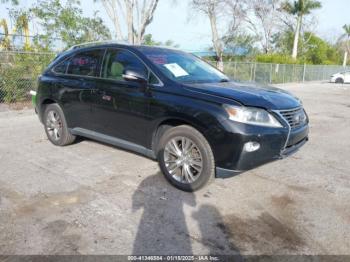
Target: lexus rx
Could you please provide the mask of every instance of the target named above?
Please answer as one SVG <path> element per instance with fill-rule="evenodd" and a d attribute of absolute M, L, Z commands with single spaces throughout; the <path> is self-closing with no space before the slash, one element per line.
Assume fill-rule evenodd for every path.
<path fill-rule="evenodd" d="M 54 145 L 61 146 L 72 144 L 77 135 L 100 141 L 158 160 L 161 169 L 168 181 L 181 190 L 192 191 L 199 189 L 215 177 L 229 177 L 291 154 L 301 147 L 308 139 L 308 118 L 299 99 L 287 92 L 276 88 L 236 82 L 231 80 L 221 72 L 195 56 L 181 51 L 156 47 L 125 45 L 112 42 L 78 44 L 57 56 L 40 77 L 36 98 L 36 111 L 45 128 L 48 138 Z"/>

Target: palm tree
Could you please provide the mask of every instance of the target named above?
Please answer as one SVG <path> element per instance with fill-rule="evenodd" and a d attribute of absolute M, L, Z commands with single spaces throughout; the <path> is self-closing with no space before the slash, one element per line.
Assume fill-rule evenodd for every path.
<path fill-rule="evenodd" d="M 18 31 L 23 32 L 23 33 L 25 37 L 25 43 L 24 48 L 25 50 L 29 50 L 30 48 L 30 43 L 29 24 L 29 15 L 25 12 L 21 13 L 20 13 L 16 20 L 16 26 L 13 30 L 14 32 Z"/>
<path fill-rule="evenodd" d="M 311 13 L 313 10 L 321 8 L 322 6 L 321 2 L 320 2 L 316 0 L 294 0 L 292 3 L 288 1 L 286 2 L 282 5 L 282 9 L 289 14 L 297 16 L 297 24 L 296 26 L 294 40 L 292 56 L 293 59 L 296 59 L 298 54 L 298 50 L 299 38 L 302 25 L 303 21 L 303 17 Z"/>
<path fill-rule="evenodd" d="M 8 49 L 10 49 L 10 45 L 9 32 L 7 22 L 5 19 L 1 19 L 0 22 L 0 27 L 2 27 L 4 32 L 4 37 L 2 41 L 0 43 L 0 49 L 10 50 Z"/>
<path fill-rule="evenodd" d="M 348 25 L 344 25 L 343 28 L 345 32 L 341 37 L 341 40 L 345 39 L 345 43 L 346 49 L 344 56 L 344 61 L 343 65 L 345 68 L 347 61 L 347 57 L 350 52 L 350 24 Z"/>

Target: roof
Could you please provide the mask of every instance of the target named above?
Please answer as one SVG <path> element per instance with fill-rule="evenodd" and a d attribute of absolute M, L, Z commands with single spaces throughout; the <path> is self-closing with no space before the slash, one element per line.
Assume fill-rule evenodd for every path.
<path fill-rule="evenodd" d="M 53 61 L 57 61 L 73 54 L 77 51 L 79 50 L 83 51 L 95 48 L 96 47 L 104 48 L 115 47 L 120 48 L 124 47 L 128 47 L 130 49 L 134 49 L 142 53 L 143 52 L 149 52 L 156 51 L 160 53 L 165 52 L 163 53 L 167 53 L 171 50 L 172 51 L 178 51 L 180 52 L 182 50 L 172 48 L 170 47 L 154 46 L 138 45 L 131 45 L 125 42 L 121 41 L 114 41 L 110 40 L 110 41 L 87 42 L 75 45 L 62 52 L 58 53 L 56 57 Z"/>
<path fill-rule="evenodd" d="M 86 42 L 71 46 L 70 48 L 65 51 L 69 51 L 81 48 L 85 48 L 97 46 L 110 45 L 114 44 L 123 45 L 130 45 L 126 42 L 120 41 L 109 40 L 107 41 L 102 41 Z"/>
<path fill-rule="evenodd" d="M 156 46 L 136 45 L 132 45 L 124 41 L 120 41 L 108 40 L 109 41 L 105 41 L 87 42 L 75 45 L 66 50 L 65 52 L 74 51 L 72 50 L 87 48 L 91 47 L 108 46 L 116 45 L 121 46 L 125 46 L 132 47 L 141 51 L 146 49 L 149 50 L 153 50 L 151 49 L 158 50 L 178 50 L 178 49 L 166 46 Z"/>

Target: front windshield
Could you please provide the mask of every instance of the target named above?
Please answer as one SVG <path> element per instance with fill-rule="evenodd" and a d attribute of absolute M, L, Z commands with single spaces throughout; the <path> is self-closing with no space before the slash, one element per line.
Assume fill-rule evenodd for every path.
<path fill-rule="evenodd" d="M 177 82 L 184 83 L 195 83 L 218 82 L 226 82 L 230 79 L 221 72 L 202 60 L 197 57 L 193 55 L 178 51 L 168 50 L 154 50 L 148 50 L 144 52 L 148 59 L 158 68 L 169 78 Z"/>

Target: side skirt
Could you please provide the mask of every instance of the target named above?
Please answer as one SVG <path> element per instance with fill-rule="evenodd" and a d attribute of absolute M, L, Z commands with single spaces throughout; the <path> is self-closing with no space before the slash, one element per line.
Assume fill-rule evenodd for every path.
<path fill-rule="evenodd" d="M 102 142 L 104 143 L 113 145 L 129 151 L 131 151 L 145 156 L 154 160 L 156 160 L 156 157 L 153 151 L 144 147 L 127 141 L 110 136 L 106 135 L 93 131 L 81 128 L 75 128 L 68 130 L 74 135 L 76 135 L 85 137 Z"/>
<path fill-rule="evenodd" d="M 231 170 L 225 169 L 217 167 L 216 168 L 216 178 L 221 178 L 223 179 L 233 177 L 241 174 L 245 171 Z"/>

